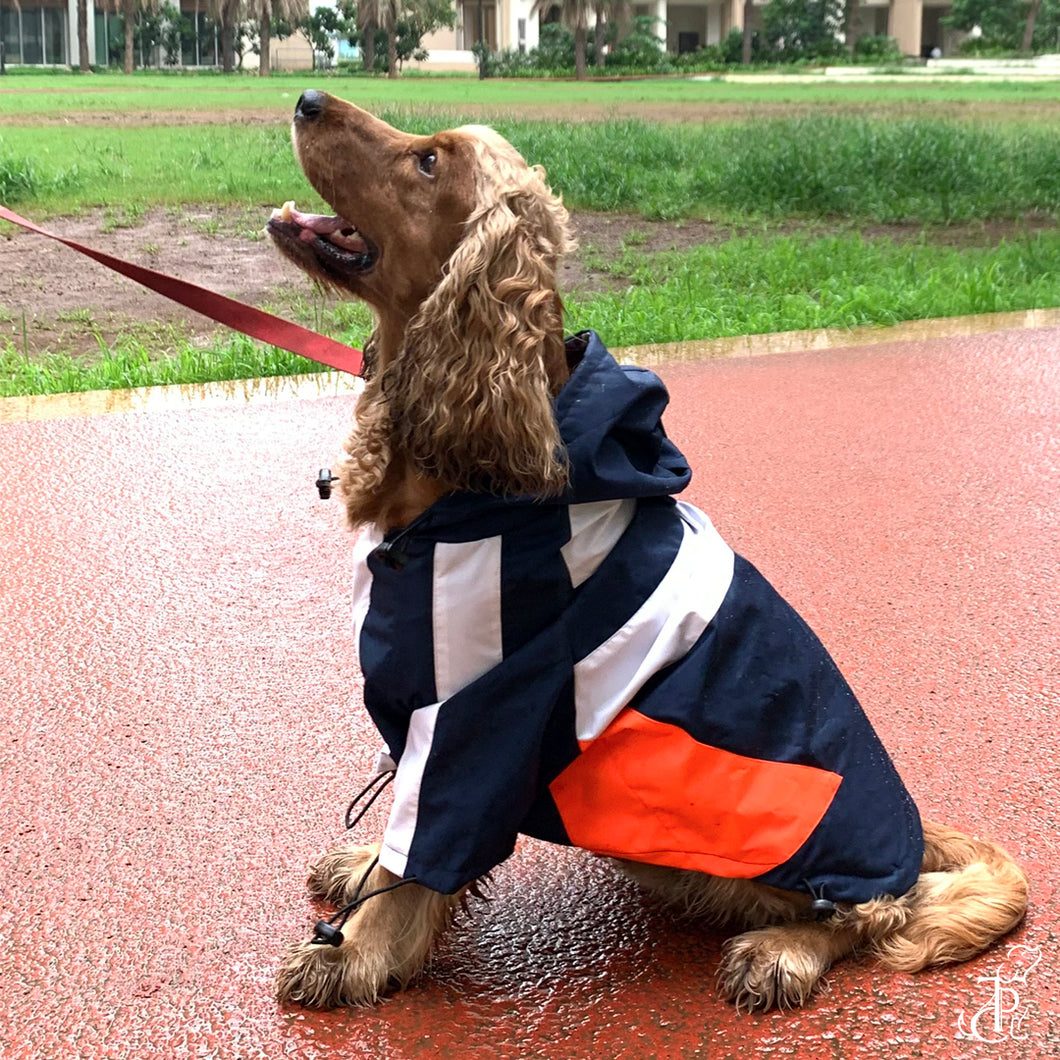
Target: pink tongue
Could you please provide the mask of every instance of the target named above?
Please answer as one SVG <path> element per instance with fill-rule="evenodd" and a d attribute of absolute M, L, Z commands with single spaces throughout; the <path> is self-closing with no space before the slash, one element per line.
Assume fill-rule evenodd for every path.
<path fill-rule="evenodd" d="M 301 227 L 321 236 L 326 236 L 345 228 L 353 228 L 349 223 L 341 217 L 310 214 L 305 214 L 292 208 L 290 212 L 290 220 Z"/>

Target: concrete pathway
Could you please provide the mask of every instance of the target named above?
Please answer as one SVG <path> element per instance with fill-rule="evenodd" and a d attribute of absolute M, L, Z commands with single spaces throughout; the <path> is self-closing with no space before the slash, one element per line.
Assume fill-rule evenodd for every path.
<path fill-rule="evenodd" d="M 662 366 L 673 399 L 667 426 L 697 469 L 689 494 L 810 620 L 850 678 L 927 816 L 1003 840 L 1031 874 L 1033 906 L 1025 926 L 1005 945 L 966 965 L 915 976 L 885 975 L 865 959 L 835 968 L 827 991 L 804 1011 L 741 1017 L 716 997 L 713 980 L 724 935 L 700 924 L 675 922 L 595 858 L 526 841 L 496 876 L 491 904 L 476 909 L 441 947 L 429 978 L 376 1009 L 324 1014 L 278 1008 L 269 994 L 278 948 L 316 918 L 303 890 L 304 866 L 340 836 L 343 805 L 368 772 L 378 744 L 363 714 L 349 622 L 349 542 L 337 502 L 320 503 L 311 484 L 318 466 L 331 462 L 350 417 L 351 395 L 276 397 L 0 424 L 0 770 L 0 1056 L 5 1060 L 125 1058 L 572 1060 L 707 1057 L 1047 1058 L 1060 1056 L 1060 940 L 1055 906 L 1060 875 L 1060 710 L 1060 328 Z M 961 1013 L 983 1039 L 959 1038 Z"/>

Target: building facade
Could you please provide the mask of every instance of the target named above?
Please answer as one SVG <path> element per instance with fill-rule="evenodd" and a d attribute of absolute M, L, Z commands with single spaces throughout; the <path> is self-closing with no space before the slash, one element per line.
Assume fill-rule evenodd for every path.
<path fill-rule="evenodd" d="M 457 27 L 436 32 L 422 42 L 430 54 L 427 65 L 434 69 L 474 68 L 472 45 L 484 39 L 492 51 L 514 50 L 529 51 L 537 46 L 542 15 L 533 10 L 533 0 L 456 0 Z M 77 66 L 77 0 L 0 0 L 0 41 L 7 64 Z M 936 48 L 944 55 L 955 53 L 960 35 L 941 24 L 951 4 L 933 4 L 920 0 L 858 0 L 858 33 L 893 37 L 905 56 L 926 57 Z M 633 5 L 635 14 L 654 16 L 668 51 L 680 54 L 722 41 L 731 31 L 743 28 L 744 0 L 651 0 Z M 181 0 L 180 7 L 190 26 L 167 55 L 136 56 L 139 65 L 217 66 L 220 60 L 216 29 L 203 0 Z M 100 0 L 89 0 L 89 60 L 94 65 L 114 64 L 124 45 L 117 16 Z M 280 69 L 309 68 L 313 57 L 303 37 L 289 45 L 273 42 L 273 68 Z M 752 15 L 758 23 L 767 0 L 756 0 Z M 256 56 L 246 55 L 244 66 L 256 66 Z"/>
<path fill-rule="evenodd" d="M 0 0 L 0 44 L 3 48 L 5 63 L 13 65 L 73 66 L 79 65 L 77 26 L 77 0 L 22 0 L 17 6 L 14 0 Z M 221 65 L 219 32 L 204 0 L 180 0 L 179 7 L 183 20 L 179 32 L 171 34 L 166 45 L 159 45 L 135 56 L 136 66 L 213 67 Z M 95 66 L 121 65 L 125 46 L 123 22 L 113 5 L 97 0 L 88 0 L 89 42 L 89 63 Z M 285 40 L 272 42 L 271 63 L 274 70 L 309 69 L 313 66 L 312 47 L 300 32 Z M 258 55 L 245 53 L 243 68 L 257 69 Z"/>

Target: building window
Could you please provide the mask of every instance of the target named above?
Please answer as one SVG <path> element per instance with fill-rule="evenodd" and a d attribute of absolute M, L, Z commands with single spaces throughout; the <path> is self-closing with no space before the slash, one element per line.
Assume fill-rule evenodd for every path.
<path fill-rule="evenodd" d="M 45 50 L 45 62 L 49 64 L 66 64 L 68 60 L 65 43 L 65 9 L 53 8 L 42 8 L 43 22 L 43 39 Z"/>
<path fill-rule="evenodd" d="M 486 3 L 479 0 L 464 0 L 462 7 L 462 22 L 465 49 L 469 49 L 480 40 L 484 39 L 492 51 L 498 50 L 496 8 L 495 3 Z"/>

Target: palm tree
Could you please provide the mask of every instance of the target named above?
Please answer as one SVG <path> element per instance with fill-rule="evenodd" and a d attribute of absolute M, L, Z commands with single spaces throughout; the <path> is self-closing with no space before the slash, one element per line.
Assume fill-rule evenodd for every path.
<path fill-rule="evenodd" d="M 235 39 L 239 23 L 244 14 L 244 0 L 209 0 L 209 10 L 211 15 L 217 22 L 220 28 L 222 63 L 222 71 L 229 74 L 235 70 Z M 127 4 L 136 0 L 122 0 Z"/>
<path fill-rule="evenodd" d="M 750 65 L 752 58 L 753 32 L 752 25 L 754 5 L 752 0 L 744 0 L 743 11 L 743 29 L 741 63 L 745 65 Z"/>
<path fill-rule="evenodd" d="M 594 10 L 596 19 L 594 30 L 594 60 L 597 68 L 603 68 L 605 64 L 604 46 L 607 27 L 614 26 L 618 28 L 618 34 L 622 35 L 623 25 L 628 24 L 630 12 L 630 0 L 594 0 Z"/>
<path fill-rule="evenodd" d="M 589 14 L 594 8 L 593 0 L 561 0 L 557 3 L 553 0 L 536 0 L 530 12 L 538 14 L 549 11 L 553 6 L 559 7 L 561 20 L 571 26 L 574 34 L 576 80 L 585 80 L 587 76 L 586 53 Z"/>
<path fill-rule="evenodd" d="M 90 72 L 88 37 L 88 25 L 87 0 L 77 0 L 77 20 L 79 44 L 79 68 L 82 73 Z"/>
<path fill-rule="evenodd" d="M 123 73 L 132 74 L 134 66 L 135 50 L 135 32 L 138 15 L 141 8 L 153 6 L 152 0 L 114 0 L 113 8 L 121 12 L 124 25 L 124 40 Z"/>
<path fill-rule="evenodd" d="M 1041 0 L 1031 0 L 1031 4 L 1027 15 L 1021 47 L 1022 53 L 1030 53 L 1032 49 L 1037 17 L 1041 6 Z"/>
<path fill-rule="evenodd" d="M 397 31 L 397 22 L 401 14 L 401 0 L 385 0 L 382 13 L 383 17 L 383 27 L 386 31 L 387 41 L 387 69 L 389 78 L 397 78 L 399 74 L 397 59 L 396 37 Z"/>
<path fill-rule="evenodd" d="M 845 30 L 846 44 L 850 54 L 853 58 L 856 52 L 856 44 L 858 17 L 858 0 L 846 0 L 846 21 Z"/>
<path fill-rule="evenodd" d="M 357 26 L 361 36 L 361 45 L 362 63 L 365 70 L 370 72 L 374 69 L 375 51 L 375 32 L 381 21 L 381 9 L 385 0 L 358 0 L 357 7 Z"/>
<path fill-rule="evenodd" d="M 309 0 L 255 0 L 256 13 L 259 23 L 260 53 L 259 76 L 269 76 L 271 69 L 271 22 L 274 17 L 287 20 L 292 22 L 309 16 Z"/>

